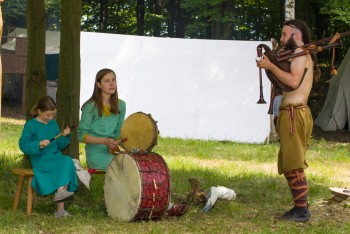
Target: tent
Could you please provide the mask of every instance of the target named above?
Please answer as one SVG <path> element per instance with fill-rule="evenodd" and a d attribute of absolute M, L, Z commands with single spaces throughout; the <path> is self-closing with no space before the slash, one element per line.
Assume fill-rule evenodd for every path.
<path fill-rule="evenodd" d="M 60 44 L 60 32 L 58 31 L 46 31 L 46 45 L 45 54 L 48 55 L 55 54 L 59 54 Z M 16 37 L 26 38 L 27 36 L 27 29 L 23 28 L 15 28 L 12 32 L 7 35 L 8 41 L 0 46 L 2 47 L 0 48 L 13 51 L 15 50 Z"/>
<path fill-rule="evenodd" d="M 46 58 L 46 74 L 47 80 L 51 80 L 53 81 L 58 79 L 59 60 L 60 38 L 60 32 L 58 31 L 46 31 L 46 46 L 45 50 Z M 16 49 L 16 38 L 26 38 L 27 36 L 27 30 L 24 28 L 15 28 L 12 32 L 7 35 L 8 41 L 0 46 L 2 50 L 12 51 L 13 54 Z"/>
<path fill-rule="evenodd" d="M 349 121 L 350 119 L 350 48 L 345 57 L 341 63 L 337 71 L 337 74 L 331 78 L 328 93 L 323 107 L 320 113 L 316 119 L 314 124 L 319 127 L 323 130 L 328 131 L 342 130 Z"/>

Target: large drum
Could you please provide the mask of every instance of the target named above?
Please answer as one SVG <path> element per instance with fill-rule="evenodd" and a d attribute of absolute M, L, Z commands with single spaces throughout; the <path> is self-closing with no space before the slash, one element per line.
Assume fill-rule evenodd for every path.
<path fill-rule="evenodd" d="M 126 118 L 122 127 L 120 135 L 122 139 L 128 139 L 124 142 L 122 142 L 122 147 L 127 151 L 133 153 L 147 152 L 152 150 L 153 147 L 157 144 L 157 140 L 159 133 L 158 128 L 156 124 L 156 121 L 152 118 L 150 114 L 146 114 L 141 112 L 137 112 L 132 114 Z"/>
<path fill-rule="evenodd" d="M 159 155 L 155 153 L 133 154 L 125 154 L 118 154 L 111 162 L 107 169 L 105 177 L 104 192 L 105 199 L 108 215 L 123 221 L 156 220 L 162 218 L 167 210 L 170 200 L 171 181 L 170 180 L 169 170 L 163 158 Z"/>

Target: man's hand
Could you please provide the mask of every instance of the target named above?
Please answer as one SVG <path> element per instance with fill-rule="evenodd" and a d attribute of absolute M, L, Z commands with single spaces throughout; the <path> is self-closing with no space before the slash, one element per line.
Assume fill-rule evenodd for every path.
<path fill-rule="evenodd" d="M 264 54 L 262 58 L 261 57 L 259 61 L 257 61 L 257 67 L 265 69 L 270 70 L 270 69 L 272 65 L 272 64 L 268 57 Z"/>

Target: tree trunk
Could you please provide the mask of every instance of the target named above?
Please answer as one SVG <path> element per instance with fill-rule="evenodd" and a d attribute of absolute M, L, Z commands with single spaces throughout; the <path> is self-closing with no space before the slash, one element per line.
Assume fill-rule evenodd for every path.
<path fill-rule="evenodd" d="M 155 4 L 155 13 L 156 15 L 161 16 L 163 13 L 164 0 L 154 0 Z M 160 37 L 161 28 L 161 24 L 160 17 L 157 17 L 154 24 L 154 35 L 152 36 L 159 37 Z"/>
<path fill-rule="evenodd" d="M 39 98 L 46 95 L 46 79 L 45 56 L 45 43 L 46 34 L 45 30 L 46 26 L 46 18 L 44 0 L 39 0 L 35 1 L 27 1 L 27 68 L 25 80 L 24 82 L 25 92 L 26 93 L 25 98 L 26 119 L 28 120 L 31 118 L 30 114 L 31 108 L 35 105 Z M 29 156 L 25 155 L 22 162 L 22 166 L 26 168 L 31 167 Z"/>
<path fill-rule="evenodd" d="M 2 67 L 1 56 L 0 59 L 0 118 L 2 115 L 1 116 L 2 107 Z M 3 29 L 3 21 L 1 5 L 3 1 L 4 0 L 0 0 L 0 43 L 1 45 L 1 41 Z"/>
<path fill-rule="evenodd" d="M 295 19 L 295 0 L 285 0 L 285 20 L 288 20 Z"/>
<path fill-rule="evenodd" d="M 176 0 L 169 0 L 169 7 L 168 11 L 169 11 L 168 30 L 168 37 L 169 37 L 173 38 L 175 34 L 175 24 L 176 6 Z"/>
<path fill-rule="evenodd" d="M 176 15 L 175 28 L 175 32 L 174 37 L 179 38 L 184 38 L 185 36 L 186 25 L 187 19 L 187 12 L 181 9 L 181 0 L 177 0 L 176 5 Z"/>
<path fill-rule="evenodd" d="M 136 15 L 137 13 L 137 35 L 143 36 L 144 34 L 145 14 L 145 4 L 144 0 L 137 0 Z"/>
<path fill-rule="evenodd" d="M 100 16 L 99 18 L 100 32 L 106 32 L 107 28 L 108 18 L 108 10 L 109 0 L 101 0 L 100 3 Z"/>
<path fill-rule="evenodd" d="M 58 108 L 57 121 L 59 125 L 62 129 L 75 124 L 77 125 L 79 121 L 80 101 L 80 31 L 81 9 L 82 0 L 61 0 L 61 38 L 60 47 L 59 70 L 59 74 L 57 96 L 57 104 Z M 75 158 L 79 158 L 79 144 L 77 138 L 77 133 L 76 129 L 71 129 L 71 142 L 68 148 L 63 153 L 69 155 Z"/>
<path fill-rule="evenodd" d="M 27 53 L 27 57 L 26 88 L 26 120 L 30 119 L 30 111 L 33 106 L 39 98 L 46 95 L 46 79 L 45 56 L 45 38 L 46 18 L 44 0 L 38 0 L 34 1 L 27 1 L 27 38 L 28 42 Z"/>
<path fill-rule="evenodd" d="M 229 21 L 230 22 L 223 22 L 223 39 L 226 40 L 232 40 L 233 38 L 233 23 Z M 224 3 L 224 17 L 228 16 L 230 19 L 230 15 L 233 11 L 234 13 L 234 6 L 232 1 L 227 1 L 229 2 Z"/>
<path fill-rule="evenodd" d="M 214 21 L 213 21 L 211 25 L 211 39 L 223 39 L 223 25 L 222 21 L 218 20 Z M 222 17 L 224 14 L 224 3 L 220 3 L 215 6 Z"/>

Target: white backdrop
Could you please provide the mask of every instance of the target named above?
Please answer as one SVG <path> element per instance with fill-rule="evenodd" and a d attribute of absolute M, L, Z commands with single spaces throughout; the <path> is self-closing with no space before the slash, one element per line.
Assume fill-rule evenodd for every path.
<path fill-rule="evenodd" d="M 116 72 L 117 78 L 119 97 L 127 103 L 127 111 L 126 116 L 139 111 L 150 113 L 155 120 L 160 131 L 160 136 L 210 140 L 224 140 L 253 143 L 263 143 L 270 132 L 270 120 L 267 112 L 269 104 L 261 105 L 256 104 L 259 98 L 258 69 L 255 62 L 257 44 L 263 43 L 268 44 L 268 42 L 178 39 L 147 37 L 81 32 L 81 105 L 91 96 L 96 73 L 103 68 L 111 68 Z M 269 103 L 270 91 L 270 83 L 264 74 L 263 83 L 265 100 Z"/>

